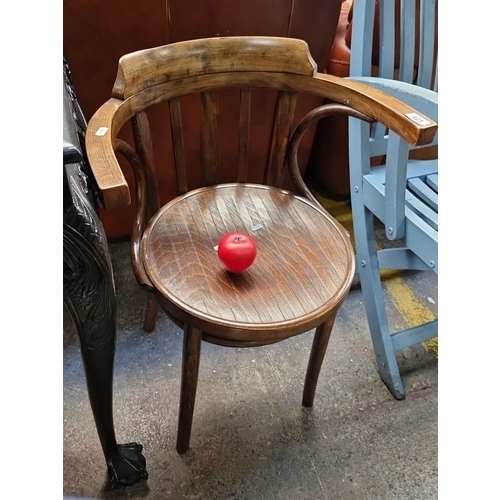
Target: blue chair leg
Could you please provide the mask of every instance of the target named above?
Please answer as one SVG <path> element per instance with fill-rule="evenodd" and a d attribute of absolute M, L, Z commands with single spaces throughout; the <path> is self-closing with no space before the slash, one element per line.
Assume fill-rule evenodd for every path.
<path fill-rule="evenodd" d="M 369 327 L 379 372 L 383 381 L 391 393 L 397 400 L 405 399 L 405 392 L 402 382 L 386 313 L 383 290 L 377 256 L 373 218 L 373 214 L 360 204 L 353 200 L 353 216 L 356 245 L 356 258 L 357 270 L 359 274 L 363 297 Z"/>

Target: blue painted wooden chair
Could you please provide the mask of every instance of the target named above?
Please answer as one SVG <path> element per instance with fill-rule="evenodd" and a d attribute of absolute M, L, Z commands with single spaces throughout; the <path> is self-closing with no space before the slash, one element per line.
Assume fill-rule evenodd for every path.
<path fill-rule="evenodd" d="M 371 124 L 349 117 L 349 152 L 351 195 L 357 266 L 371 335 L 381 378 L 395 398 L 404 399 L 405 393 L 396 356 L 397 351 L 437 336 L 437 319 L 429 323 L 397 332 L 391 331 L 386 312 L 380 271 L 384 269 L 413 270 L 431 270 L 438 274 L 438 158 L 422 160 L 411 159 L 413 148 L 401 137 L 388 130 L 379 123 Z M 351 64 L 350 79 L 360 81 L 394 96 L 418 110 L 410 118 L 416 121 L 426 121 L 424 115 L 438 122 L 436 13 L 438 1 L 430 0 L 398 0 L 354 0 Z M 373 47 L 373 28 L 376 9 L 379 9 L 380 31 L 380 58 L 378 75 L 372 76 L 371 58 Z M 375 236 L 374 222 L 377 218 L 384 225 L 386 241 L 393 244 L 383 246 Z M 384 158 L 381 165 L 373 166 L 375 157 Z M 399 44 L 399 65 L 394 55 Z M 437 134 L 433 144 L 437 147 Z"/>

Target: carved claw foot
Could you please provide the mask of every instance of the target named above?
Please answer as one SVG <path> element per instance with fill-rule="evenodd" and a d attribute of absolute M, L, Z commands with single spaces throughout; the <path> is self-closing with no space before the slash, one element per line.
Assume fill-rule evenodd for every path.
<path fill-rule="evenodd" d="M 143 445 L 137 443 L 119 444 L 118 447 L 119 455 L 116 455 L 107 460 L 107 465 L 112 489 L 116 489 L 122 487 L 130 486 L 142 479 L 148 479 L 148 474 L 146 470 L 146 460 L 142 453 Z"/>

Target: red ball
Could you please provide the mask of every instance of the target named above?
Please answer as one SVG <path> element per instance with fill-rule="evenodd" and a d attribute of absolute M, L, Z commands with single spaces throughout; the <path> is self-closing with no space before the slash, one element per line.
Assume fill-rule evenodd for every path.
<path fill-rule="evenodd" d="M 254 262 L 257 255 L 257 246 L 254 240 L 248 234 L 237 231 L 233 231 L 224 235 L 221 239 L 218 246 L 217 251 L 220 262 L 227 271 L 233 274 L 240 274 L 246 271 Z"/>

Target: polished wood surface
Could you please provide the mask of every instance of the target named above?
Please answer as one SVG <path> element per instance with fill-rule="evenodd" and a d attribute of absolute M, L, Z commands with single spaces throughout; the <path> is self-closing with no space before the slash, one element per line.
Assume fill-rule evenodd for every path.
<path fill-rule="evenodd" d="M 86 159 L 84 138 L 86 125 L 85 119 L 76 95 L 69 66 L 63 58 L 63 184 L 64 188 L 63 205 L 63 301 L 72 319 L 78 335 L 89 400 L 112 488 L 128 486 L 148 477 L 142 444 L 136 443 L 119 444 L 116 439 L 113 412 L 113 391 L 114 359 L 116 339 L 116 301 L 113 271 L 110 254 L 104 229 L 98 215 L 94 187 Z"/>
<path fill-rule="evenodd" d="M 118 73 L 112 93 L 113 97 L 125 99 L 146 88 L 166 82 L 199 75 L 217 74 L 229 72 L 254 71 L 277 71 L 281 73 L 294 73 L 311 75 L 315 72 L 317 65 L 310 55 L 307 45 L 304 41 L 293 39 L 250 37 L 221 37 L 208 40 L 191 40 L 140 51 L 122 56 L 119 62 Z M 287 41 L 287 50 L 283 51 L 283 40 Z"/>
<path fill-rule="evenodd" d="M 348 236 L 343 229 L 311 202 L 282 190 L 265 186 L 242 184 L 227 184 L 196 190 L 178 198 L 162 208 L 145 232 L 142 256 L 146 271 L 154 286 L 165 298 L 166 307 L 172 314 L 210 334 L 239 341 L 270 343 L 314 327 L 321 323 L 341 301 L 348 291 L 353 273 L 353 255 Z M 238 276 L 229 275 L 220 264 L 214 248 L 225 233 L 233 230 L 244 231 L 253 238 L 258 248 L 258 257 L 248 271 Z"/>
<path fill-rule="evenodd" d="M 316 201 L 303 182 L 297 158 L 301 143 L 311 126 L 326 113 L 344 113 L 372 123 L 375 118 L 414 144 L 430 142 L 435 132 L 435 122 L 429 119 L 425 125 L 417 124 L 406 115 L 414 109 L 370 86 L 318 73 L 304 40 L 270 37 L 225 37 L 181 42 L 122 56 L 112 96 L 89 121 L 87 137 L 88 156 L 107 208 L 118 208 L 130 202 L 130 192 L 116 155 L 125 156 L 135 173 L 136 217 L 131 240 L 132 265 L 137 280 L 149 294 L 144 329 L 154 329 L 157 304 L 184 330 L 184 339 L 177 449 L 182 454 L 189 448 L 202 340 L 231 347 L 262 346 L 316 329 L 303 389 L 302 404 L 311 406 L 335 316 L 349 290 L 354 274 L 354 252 L 347 232 Z M 153 158 L 154 135 L 146 115 L 150 109 L 167 101 L 170 136 L 161 139 L 171 141 L 178 197 L 166 201 L 156 174 L 163 166 L 163 158 Z M 228 275 L 221 267 L 214 248 L 223 234 L 234 229 L 252 234 L 259 248 L 255 265 L 238 277 Z M 270 103 L 272 122 L 265 141 L 261 132 L 256 141 L 248 126 L 254 117 L 252 104 L 255 93 L 272 92 Z M 332 99 L 336 103 L 297 117 L 297 104 L 303 94 Z M 134 148 L 119 137 L 119 131 L 130 120 L 134 134 Z M 199 136 L 199 148 L 194 152 L 185 147 L 184 137 L 188 132 Z M 282 180 L 287 169 L 300 197 L 282 189 Z M 197 113 L 183 111 L 186 100 L 197 102 Z M 267 150 L 266 161 L 256 160 L 255 151 Z M 232 137 L 230 152 L 221 137 Z M 228 97 L 238 105 L 222 108 Z M 258 223 L 263 228 L 251 230 Z"/>

